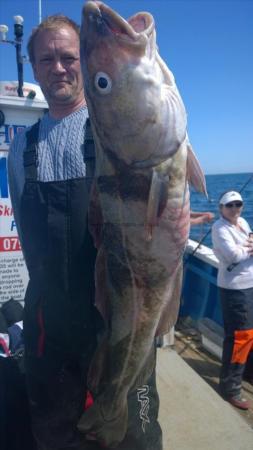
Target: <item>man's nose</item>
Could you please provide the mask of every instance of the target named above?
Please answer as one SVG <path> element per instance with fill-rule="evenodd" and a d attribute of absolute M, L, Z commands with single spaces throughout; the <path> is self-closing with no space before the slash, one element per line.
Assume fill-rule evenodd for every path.
<path fill-rule="evenodd" d="M 53 71 L 58 73 L 61 72 L 65 72 L 65 70 L 66 70 L 62 61 L 60 60 L 54 60 L 52 65 L 52 69 Z"/>

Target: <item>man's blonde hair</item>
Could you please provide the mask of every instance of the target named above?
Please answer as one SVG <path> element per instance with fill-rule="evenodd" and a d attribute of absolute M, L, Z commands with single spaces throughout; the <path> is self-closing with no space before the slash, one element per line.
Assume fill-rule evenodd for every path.
<path fill-rule="evenodd" d="M 80 30 L 80 26 L 71 19 L 61 14 L 57 14 L 49 16 L 42 21 L 37 27 L 33 29 L 32 33 L 28 41 L 27 48 L 28 53 L 31 64 L 33 64 L 35 61 L 34 47 L 35 41 L 41 31 L 46 30 L 58 30 L 62 28 L 67 26 L 74 30 L 79 38 Z"/>

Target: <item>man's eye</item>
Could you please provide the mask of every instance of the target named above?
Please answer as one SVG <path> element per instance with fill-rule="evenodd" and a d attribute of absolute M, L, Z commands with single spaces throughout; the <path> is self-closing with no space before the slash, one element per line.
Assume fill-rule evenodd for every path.
<path fill-rule="evenodd" d="M 67 57 L 65 57 L 64 56 L 63 61 L 67 63 L 71 63 L 77 60 L 78 59 L 71 56 Z"/>
<path fill-rule="evenodd" d="M 41 59 L 40 62 L 43 63 L 47 63 L 51 62 L 52 59 L 48 57 L 45 57 Z"/>

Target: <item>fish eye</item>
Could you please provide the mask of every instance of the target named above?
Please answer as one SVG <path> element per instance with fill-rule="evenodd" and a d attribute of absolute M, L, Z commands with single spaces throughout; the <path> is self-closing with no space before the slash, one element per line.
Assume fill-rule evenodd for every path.
<path fill-rule="evenodd" d="M 112 85 L 112 81 L 108 74 L 107 74 L 103 72 L 98 72 L 95 77 L 95 86 L 97 89 L 101 94 L 107 94 L 111 92 Z"/>

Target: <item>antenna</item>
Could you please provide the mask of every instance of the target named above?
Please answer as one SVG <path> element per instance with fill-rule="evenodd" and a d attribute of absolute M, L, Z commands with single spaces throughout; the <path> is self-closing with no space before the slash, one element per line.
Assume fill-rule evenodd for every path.
<path fill-rule="evenodd" d="M 41 23 L 42 19 L 42 9 L 41 0 L 38 0 L 39 15 L 39 25 Z"/>

